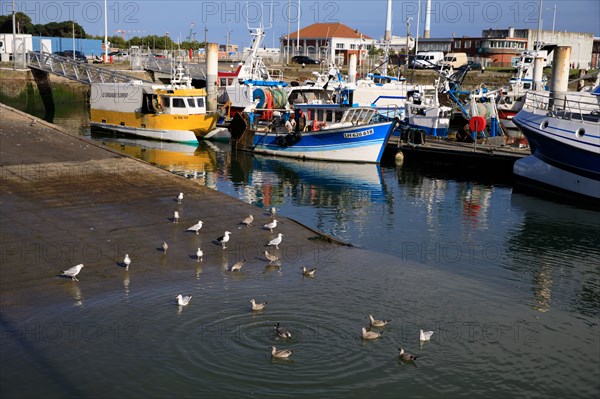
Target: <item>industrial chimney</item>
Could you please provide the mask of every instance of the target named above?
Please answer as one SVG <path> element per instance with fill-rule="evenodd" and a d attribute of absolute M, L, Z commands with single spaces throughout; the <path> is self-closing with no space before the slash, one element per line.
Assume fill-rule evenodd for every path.
<path fill-rule="evenodd" d="M 427 0 L 426 3 L 426 10 L 425 25 L 423 38 L 430 38 L 430 30 L 431 10 L 431 0 Z"/>

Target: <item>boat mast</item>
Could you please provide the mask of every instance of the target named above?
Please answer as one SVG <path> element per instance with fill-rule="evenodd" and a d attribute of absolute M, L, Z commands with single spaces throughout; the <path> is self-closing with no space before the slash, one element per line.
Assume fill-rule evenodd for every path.
<path fill-rule="evenodd" d="M 386 24 L 386 28 L 384 36 L 384 63 L 382 69 L 382 75 L 387 75 L 387 68 L 389 53 L 389 49 L 391 40 L 392 18 L 392 0 L 388 0 L 387 7 Z"/>

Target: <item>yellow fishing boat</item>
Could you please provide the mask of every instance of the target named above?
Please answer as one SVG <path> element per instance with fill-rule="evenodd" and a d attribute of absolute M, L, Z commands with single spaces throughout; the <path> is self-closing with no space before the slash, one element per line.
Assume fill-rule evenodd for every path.
<path fill-rule="evenodd" d="M 90 124 L 92 129 L 108 130 L 153 139 L 187 143 L 196 143 L 215 127 L 219 116 L 216 112 L 206 112 L 206 91 L 202 89 L 195 89 L 191 84 L 191 78 L 184 73 L 184 68 L 180 64 L 175 69 L 170 85 L 155 84 L 133 80 L 127 83 L 98 83 L 92 84 L 90 102 Z"/>

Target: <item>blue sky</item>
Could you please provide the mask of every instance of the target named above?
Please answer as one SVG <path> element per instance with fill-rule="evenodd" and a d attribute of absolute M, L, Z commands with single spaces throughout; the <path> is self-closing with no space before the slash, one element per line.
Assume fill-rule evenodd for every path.
<path fill-rule="evenodd" d="M 288 30 L 288 9 L 290 16 L 290 31 L 295 31 L 297 27 L 297 10 L 298 0 L 260 1 L 248 1 L 142 0 L 108 0 L 109 34 L 114 35 L 116 30 L 125 30 L 127 38 L 137 35 L 155 34 L 163 36 L 167 31 L 176 42 L 179 37 L 183 40 L 189 35 L 191 22 L 195 25 L 193 31 L 198 40 L 203 40 L 206 26 L 209 41 L 225 43 L 229 29 L 232 43 L 248 46 L 249 42 L 246 26 L 256 27 L 262 20 L 268 28 L 265 44 L 269 46 Z M 515 27 L 536 29 L 539 1 L 508 0 L 496 1 L 447 0 L 439 1 L 432 0 L 433 8 L 431 26 L 431 37 L 467 36 L 480 36 L 482 29 Z M 378 39 L 384 33 L 387 4 L 387 0 L 300 0 L 302 27 L 317 22 L 340 22 Z M 58 22 L 75 18 L 89 34 L 104 35 L 104 1 L 49 0 L 45 1 L 15 0 L 17 10 L 27 13 L 35 23 Z M 600 0 L 543 0 L 543 29 L 552 29 L 555 4 L 557 8 L 555 29 L 591 33 L 600 37 Z M 406 31 L 406 19 L 411 16 L 411 32 L 416 33 L 418 0 L 403 1 L 393 0 L 393 34 L 403 36 Z M 2 15 L 10 14 L 12 8 L 11 1 L 0 0 Z M 422 0 L 421 25 L 420 32 L 423 32 L 425 0 Z"/>

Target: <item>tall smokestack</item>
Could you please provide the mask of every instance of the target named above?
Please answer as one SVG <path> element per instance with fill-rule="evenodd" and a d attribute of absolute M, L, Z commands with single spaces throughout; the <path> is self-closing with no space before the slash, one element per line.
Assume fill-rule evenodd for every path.
<path fill-rule="evenodd" d="M 384 40 L 388 43 L 391 39 L 392 33 L 391 34 L 392 26 L 392 0 L 388 0 L 387 9 L 386 23 L 386 27 L 384 36 Z"/>
<path fill-rule="evenodd" d="M 425 25 L 423 38 L 430 38 L 430 29 L 431 9 L 431 0 L 427 0 L 426 3 L 426 10 Z"/>

